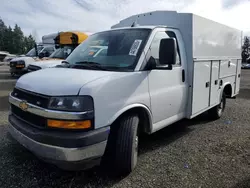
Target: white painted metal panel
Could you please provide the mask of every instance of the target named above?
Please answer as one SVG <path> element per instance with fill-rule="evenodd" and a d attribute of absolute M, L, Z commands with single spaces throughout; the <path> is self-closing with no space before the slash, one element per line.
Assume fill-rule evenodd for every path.
<path fill-rule="evenodd" d="M 59 33 L 54 33 L 50 34 L 42 36 L 42 43 L 45 44 L 55 44 L 54 38 L 55 39 L 57 37 Z"/>
<path fill-rule="evenodd" d="M 182 82 L 182 67 L 174 67 L 173 70 L 154 70 L 150 71 L 148 76 L 149 84 L 149 90 L 151 101 L 151 109 L 153 116 L 153 124 L 161 121 L 172 117 L 178 114 L 185 112 L 186 107 L 187 95 L 187 87 L 186 83 Z"/>
<path fill-rule="evenodd" d="M 193 57 L 199 59 L 218 58 L 222 59 L 223 58 L 240 58 L 241 54 L 241 35 L 242 35 L 241 31 L 227 26 L 205 18 L 193 14 Z"/>
<path fill-rule="evenodd" d="M 211 78 L 211 82 L 210 99 L 210 106 L 212 106 L 219 103 L 219 97 L 220 93 L 219 84 L 219 61 L 212 61 L 212 67 Z"/>
<path fill-rule="evenodd" d="M 236 75 L 237 60 L 222 60 L 220 66 L 220 76 L 219 74 L 220 78 L 222 78 Z"/>
<path fill-rule="evenodd" d="M 240 89 L 240 85 L 241 71 L 241 60 L 238 60 L 237 63 L 237 72 L 236 79 L 235 92 L 233 93 L 238 94 Z"/>
<path fill-rule="evenodd" d="M 193 86 L 193 90 L 192 109 L 192 115 L 198 113 L 204 109 L 209 107 L 209 92 L 210 90 L 209 83 L 207 87 L 206 84 L 210 82 L 210 77 L 211 61 L 202 61 L 200 62 L 195 62 L 194 65 L 194 71 Z"/>

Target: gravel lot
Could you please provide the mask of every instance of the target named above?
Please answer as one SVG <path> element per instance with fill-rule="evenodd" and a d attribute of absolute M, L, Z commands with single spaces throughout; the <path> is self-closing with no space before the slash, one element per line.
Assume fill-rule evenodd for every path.
<path fill-rule="evenodd" d="M 14 86 L 15 80 L 9 76 L 7 67 L 0 65 L 0 169 L 0 188 L 15 187 L 58 187 L 62 188 L 67 187 L 121 187 L 125 188 L 130 187 L 167 187 L 182 188 L 191 187 L 202 188 L 206 187 L 211 188 L 250 188 L 250 122 L 249 118 L 250 110 L 250 70 L 243 70 L 241 86 L 241 92 L 236 100 L 227 100 L 227 107 L 223 117 L 220 120 L 212 122 L 206 120 L 206 116 L 201 116 L 193 120 L 186 121 L 182 121 L 152 135 L 142 138 L 140 144 L 140 154 L 137 169 L 127 177 L 115 179 L 108 175 L 98 167 L 87 171 L 77 172 L 67 172 L 42 162 L 17 143 L 7 132 L 7 117 L 8 111 L 7 94 Z"/>

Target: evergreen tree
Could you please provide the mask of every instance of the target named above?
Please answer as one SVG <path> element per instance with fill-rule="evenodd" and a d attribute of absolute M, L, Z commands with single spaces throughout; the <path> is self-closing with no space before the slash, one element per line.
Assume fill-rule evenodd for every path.
<path fill-rule="evenodd" d="M 244 42 L 242 48 L 242 60 L 243 64 L 244 62 L 248 62 L 247 61 L 249 58 L 250 53 L 249 55 L 250 49 L 250 42 L 249 37 L 245 36 L 247 37 L 244 37 Z"/>
<path fill-rule="evenodd" d="M 13 47 L 13 52 L 16 54 L 25 52 L 24 51 L 24 36 L 22 31 L 20 27 L 16 24 L 13 30 L 13 35 L 12 39 L 13 39 L 15 43 Z"/>
<path fill-rule="evenodd" d="M 3 20 L 0 19 L 0 50 L 4 50 L 4 41 L 5 35 L 4 37 L 7 28 L 3 21 Z"/>
<path fill-rule="evenodd" d="M 35 41 L 32 35 L 26 36 L 24 36 L 23 32 L 20 27 L 16 24 L 13 30 L 10 26 L 8 28 L 3 21 L 3 20 L 0 19 L 0 50 L 3 51 L 8 51 L 9 53 L 18 54 L 23 54 L 27 53 L 30 49 L 34 47 Z"/>
<path fill-rule="evenodd" d="M 27 36 L 29 37 L 24 37 L 25 51 L 26 52 L 32 48 L 34 47 L 35 41 L 32 35 Z"/>
<path fill-rule="evenodd" d="M 4 50 L 10 52 L 12 52 L 14 50 L 13 47 L 15 44 L 16 43 L 12 40 L 13 38 L 13 32 L 11 27 L 10 26 L 5 30 L 4 37 Z"/>

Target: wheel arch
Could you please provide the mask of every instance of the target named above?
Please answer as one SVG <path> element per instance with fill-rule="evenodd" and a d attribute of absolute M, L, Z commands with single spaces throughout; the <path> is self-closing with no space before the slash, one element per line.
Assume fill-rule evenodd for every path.
<path fill-rule="evenodd" d="M 140 121 L 139 126 L 142 132 L 149 134 L 152 132 L 152 114 L 150 110 L 146 105 L 142 104 L 133 104 L 128 106 L 127 106 L 118 111 L 112 118 L 110 121 L 111 127 L 115 125 L 117 121 L 124 116 L 129 113 L 134 113 L 138 114 Z"/>
<path fill-rule="evenodd" d="M 227 98 L 231 98 L 233 95 L 233 88 L 230 82 L 227 82 L 223 84 L 222 91 L 220 97 L 222 96 L 223 92 L 224 92 Z"/>

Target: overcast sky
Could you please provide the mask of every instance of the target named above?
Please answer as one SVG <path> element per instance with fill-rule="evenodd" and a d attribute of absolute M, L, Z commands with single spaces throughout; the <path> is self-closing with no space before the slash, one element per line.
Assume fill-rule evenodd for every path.
<path fill-rule="evenodd" d="M 248 0 L 1 0 L 0 7 L 0 16 L 6 24 L 12 26 L 16 23 L 22 28 L 25 34 L 32 34 L 37 33 L 37 36 L 40 40 L 43 35 L 55 32 L 69 30 L 79 30 L 93 33 L 99 31 L 107 29 L 121 20 L 134 14 L 156 10 L 176 10 L 180 12 L 191 12 L 208 18 L 239 29 L 249 33 L 250 29 L 249 19 L 250 1 Z"/>

